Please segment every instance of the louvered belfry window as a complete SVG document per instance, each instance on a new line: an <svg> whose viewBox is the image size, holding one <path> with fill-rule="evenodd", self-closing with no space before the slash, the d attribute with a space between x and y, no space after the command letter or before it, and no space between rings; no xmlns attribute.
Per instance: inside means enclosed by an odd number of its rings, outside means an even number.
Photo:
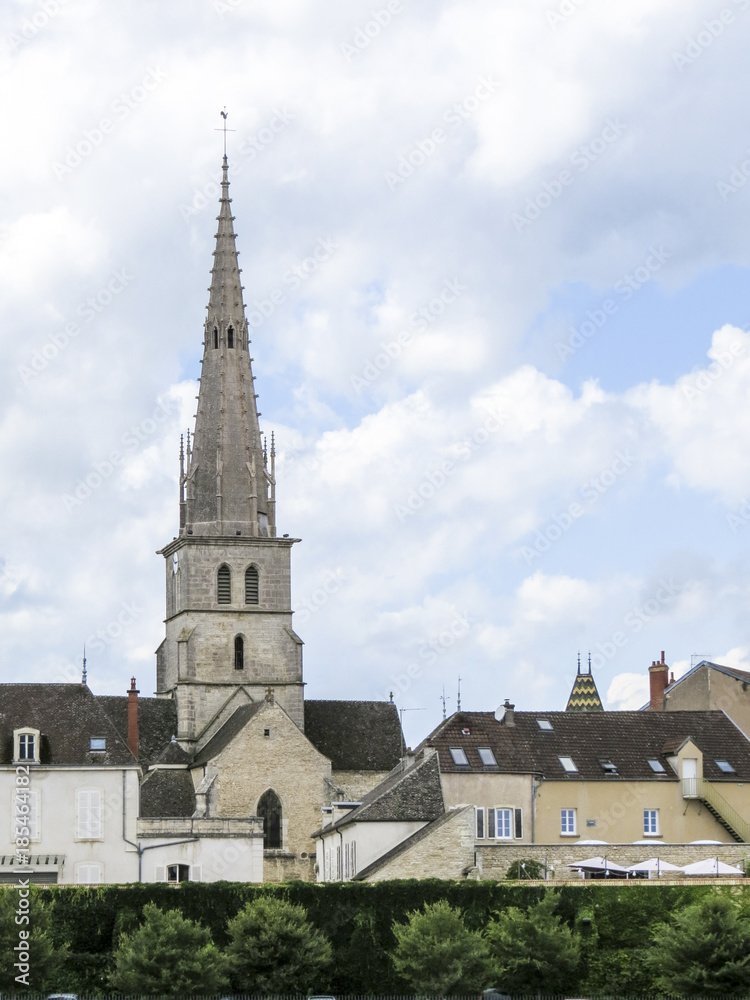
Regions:
<svg viewBox="0 0 750 1000"><path fill-rule="evenodd" d="M229 567L223 564L218 570L217 579L217 598L219 604L231 604L231 575Z"/></svg>
<svg viewBox="0 0 750 1000"><path fill-rule="evenodd" d="M257 605L259 602L259 577L258 570L252 566L246 570L245 577L245 604L253 604Z"/></svg>

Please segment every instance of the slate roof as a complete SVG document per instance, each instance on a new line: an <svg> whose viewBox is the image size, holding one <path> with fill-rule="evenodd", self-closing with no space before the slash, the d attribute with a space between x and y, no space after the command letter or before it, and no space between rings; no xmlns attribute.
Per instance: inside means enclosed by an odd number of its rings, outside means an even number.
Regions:
<svg viewBox="0 0 750 1000"><path fill-rule="evenodd" d="M263 701L247 703L239 706L222 726L195 756L193 763L197 765L202 765L218 755L244 727L247 723L257 712L264 703Z"/></svg>
<svg viewBox="0 0 750 1000"><path fill-rule="evenodd" d="M493 712L457 712L438 727L421 745L437 748L442 773L540 773L548 780L572 781L581 780L678 780L667 760L667 754L691 737L704 754L704 777L710 781L750 781L750 742L722 711L683 711L656 713L618 712L514 712L515 726L507 726L497 721ZM478 747L490 747L497 761L497 767L483 765L478 754ZM451 747L464 749L469 765L456 765L450 753ZM564 772L559 756L571 756L578 770L572 773ZM735 769L735 774L726 774L717 767L715 760L727 760ZM661 776L648 765L649 758L659 760L666 771ZM601 760L609 760L615 765L616 774L608 775ZM546 720L553 728L549 731L541 730L537 720Z"/></svg>
<svg viewBox="0 0 750 1000"><path fill-rule="evenodd" d="M40 730L40 763L50 765L135 765L135 761L126 743L87 686L80 684L29 684L0 684L0 764L11 765L13 756L13 733L15 729L29 727ZM91 753L90 747L90 737L106 738L106 751Z"/></svg>
<svg viewBox="0 0 750 1000"><path fill-rule="evenodd" d="M157 769L149 773L141 785L140 794L141 809L139 814L145 818L171 818L192 816L195 810L195 801L194 786L189 770L185 769Z"/></svg>
<svg viewBox="0 0 750 1000"><path fill-rule="evenodd" d="M321 753L332 761L332 771L389 771L397 765L402 754L403 740L397 706L391 702L361 701L314 701L305 701L304 727L306 736Z"/></svg>
<svg viewBox="0 0 750 1000"><path fill-rule="evenodd" d="M377 871L390 861L409 850L419 842L430 836L451 820L459 813L467 809L474 810L473 806L459 806L451 809L435 819L387 852L353 876L352 881L364 880Z"/></svg>
<svg viewBox="0 0 750 1000"><path fill-rule="evenodd" d="M191 756L175 741L171 741L166 748L154 762L154 765L189 765L192 760Z"/></svg>
<svg viewBox="0 0 750 1000"><path fill-rule="evenodd" d="M334 823L317 832L324 833L358 822L415 821L431 821L442 815L445 809L440 773L438 754L428 750L423 759L414 761L406 768L403 761L378 785L363 797L361 804Z"/></svg>
<svg viewBox="0 0 750 1000"><path fill-rule="evenodd" d="M138 702L139 749L139 761L145 769L163 752L177 731L177 717L176 704L172 699L139 697ZM123 696L97 696L96 700L105 711L120 734L123 740L127 740L127 717L128 695Z"/></svg>

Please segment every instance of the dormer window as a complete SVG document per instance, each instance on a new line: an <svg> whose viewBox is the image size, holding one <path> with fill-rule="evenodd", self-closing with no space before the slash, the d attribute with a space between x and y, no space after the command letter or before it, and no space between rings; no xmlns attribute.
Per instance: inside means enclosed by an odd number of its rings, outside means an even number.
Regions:
<svg viewBox="0 0 750 1000"><path fill-rule="evenodd" d="M14 735L14 758L16 762L27 764L39 762L40 734L38 730L27 728L15 730Z"/></svg>

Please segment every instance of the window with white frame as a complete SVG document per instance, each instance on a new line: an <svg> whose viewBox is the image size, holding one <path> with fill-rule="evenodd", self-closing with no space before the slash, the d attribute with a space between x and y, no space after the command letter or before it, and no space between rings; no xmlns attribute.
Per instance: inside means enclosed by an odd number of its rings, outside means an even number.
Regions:
<svg viewBox="0 0 750 1000"><path fill-rule="evenodd" d="M476 839L485 839L485 811L484 807L475 807L476 821Z"/></svg>
<svg viewBox="0 0 750 1000"><path fill-rule="evenodd" d="M574 835L577 833L576 822L576 809L565 808L561 810L561 835L566 836Z"/></svg>
<svg viewBox="0 0 750 1000"><path fill-rule="evenodd" d="M659 809L644 809L644 835L649 836L659 835Z"/></svg>
<svg viewBox="0 0 750 1000"><path fill-rule="evenodd" d="M76 883L81 884L97 884L102 882L102 865L95 863L84 863L76 866L75 874L76 878Z"/></svg>
<svg viewBox="0 0 750 1000"><path fill-rule="evenodd" d="M97 790L78 790L77 795L77 827L76 837L80 840L101 840L103 835L102 828L101 791Z"/></svg>
<svg viewBox="0 0 750 1000"><path fill-rule="evenodd" d="M496 808L496 839L512 839L513 835L513 810L509 808Z"/></svg>
<svg viewBox="0 0 750 1000"><path fill-rule="evenodd" d="M14 731L14 761L27 764L39 762L40 742L40 734L39 730L28 728L22 728Z"/></svg>
<svg viewBox="0 0 750 1000"><path fill-rule="evenodd" d="M11 841L15 841L16 837L27 837L32 841L36 842L40 840L41 822L40 791L31 789L19 788L12 793L12 798L10 814L11 818Z"/></svg>

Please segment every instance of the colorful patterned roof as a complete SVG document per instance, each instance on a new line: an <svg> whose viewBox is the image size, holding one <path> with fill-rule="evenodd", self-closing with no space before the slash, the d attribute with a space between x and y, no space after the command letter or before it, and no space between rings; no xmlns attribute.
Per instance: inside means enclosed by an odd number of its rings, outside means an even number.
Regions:
<svg viewBox="0 0 750 1000"><path fill-rule="evenodd" d="M566 708L566 712L599 712L604 710L592 673L580 673L576 676Z"/></svg>

